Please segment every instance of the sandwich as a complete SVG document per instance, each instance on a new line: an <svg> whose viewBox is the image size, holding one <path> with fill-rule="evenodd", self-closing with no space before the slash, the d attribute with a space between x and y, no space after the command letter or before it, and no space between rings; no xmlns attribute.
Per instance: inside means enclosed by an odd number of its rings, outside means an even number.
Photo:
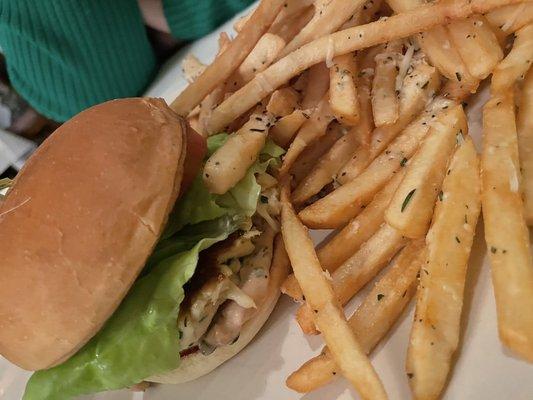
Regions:
<svg viewBox="0 0 533 400"><path fill-rule="evenodd" d="M275 174L283 150L268 140L258 158L239 182L226 193L216 195L209 192L201 178L202 162L228 139L228 134L222 133L205 140L196 133L160 99L131 98L111 101L85 110L57 129L36 151L0 199L0 275L0 353L14 364L34 372L26 387L24 400L65 399L85 394L130 387L142 382L180 383L205 375L235 355L252 340L273 310L288 267L278 235L279 200Z"/></svg>

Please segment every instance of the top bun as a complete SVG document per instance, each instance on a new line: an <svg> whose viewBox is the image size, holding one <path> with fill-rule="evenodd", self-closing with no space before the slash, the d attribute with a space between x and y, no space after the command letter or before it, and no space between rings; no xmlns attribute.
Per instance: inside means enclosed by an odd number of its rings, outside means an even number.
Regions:
<svg viewBox="0 0 533 400"><path fill-rule="evenodd" d="M17 177L5 200L0 205L0 353L12 362L27 370L45 369L63 362L90 340L116 309L139 274L156 243L177 197L182 177L186 146L186 124L160 99L131 98L111 101L87 109L64 124L49 137L28 161Z"/></svg>

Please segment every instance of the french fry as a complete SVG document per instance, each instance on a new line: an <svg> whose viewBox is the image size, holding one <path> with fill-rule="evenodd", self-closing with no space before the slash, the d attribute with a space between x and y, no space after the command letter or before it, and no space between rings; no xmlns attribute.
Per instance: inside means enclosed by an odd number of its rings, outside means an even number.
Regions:
<svg viewBox="0 0 533 400"><path fill-rule="evenodd" d="M272 116L268 114L252 114L248 122L239 130L230 136L225 144L217 150L206 162L203 173L203 179L210 192L218 194L222 194L226 192L244 177L248 169L256 160L259 153L263 147L268 133L268 129L273 120Z"/></svg>
<svg viewBox="0 0 533 400"><path fill-rule="evenodd" d="M371 98L372 74L375 63L372 56L373 51L369 51L363 58L362 68L357 77L356 78L356 83L358 96L359 110L359 121L355 127L357 136L360 137L360 142L365 148L369 144L372 131L375 127L373 117ZM372 59L372 63L366 63L364 59Z"/></svg>
<svg viewBox="0 0 533 400"><path fill-rule="evenodd" d="M452 100L457 103L461 103L469 97L472 93L477 91L477 86L473 87L471 86L467 87L460 82L456 80L447 80L442 89L441 95L446 98Z"/></svg>
<svg viewBox="0 0 533 400"><path fill-rule="evenodd" d="M437 69L429 65L424 58L424 54L415 53L412 60L412 69L408 67L406 75L401 83L399 98L399 106L400 116L410 116L411 120L422 111L430 99L434 98L440 87L440 75Z"/></svg>
<svg viewBox="0 0 533 400"><path fill-rule="evenodd" d="M329 87L329 70L324 63L320 63L311 67L309 70L305 92L302 102L302 109L311 109L316 107L324 97L328 91Z"/></svg>
<svg viewBox="0 0 533 400"><path fill-rule="evenodd" d="M368 240L380 227L384 220L384 213L392 197L403 177L404 171L400 170L395 176L373 199L369 205L356 217L322 246L318 248L317 255L323 268L331 273L335 271L338 267L359 250L360 246ZM302 294L294 275L290 275L284 283L281 291L298 301L304 300L301 297Z"/></svg>
<svg viewBox="0 0 533 400"><path fill-rule="evenodd" d="M314 250L314 246L308 234L307 230L298 219L289 201L288 184L282 188L282 233L288 255L295 274L306 295L307 300L313 309L315 321L321 331L335 361L341 372L352 384L358 391L363 399L386 399L387 395L380 380L349 326L342 309L336 299L330 283L324 275Z"/></svg>
<svg viewBox="0 0 533 400"><path fill-rule="evenodd" d="M376 282L372 289L349 321L351 328L361 336L360 343L369 354L385 335L400 315L402 311L416 291L417 275L424 260L425 246L424 240L412 241L403 248L381 279Z"/></svg>
<svg viewBox="0 0 533 400"><path fill-rule="evenodd" d="M198 128L197 131L203 136L208 136L207 129L207 124L211 117L213 111L224 99L226 89L224 83L220 83L202 100L199 106ZM219 57L228 47L231 42L229 35L225 32L221 32L218 39L219 51L218 49L217 57Z"/></svg>
<svg viewBox="0 0 533 400"><path fill-rule="evenodd" d="M293 89L289 87L286 87L281 89L276 90L271 96L266 108L268 112L272 114L277 117L281 117L286 116L294 112L299 106L299 96L297 92Z"/></svg>
<svg viewBox="0 0 533 400"><path fill-rule="evenodd" d="M275 21L276 24L281 23L289 17L302 14L306 8L312 8L312 7L316 0L289 0L285 2L284 7L283 7Z"/></svg>
<svg viewBox="0 0 533 400"><path fill-rule="evenodd" d="M346 304L352 297L384 268L401 248L405 246L408 240L401 235L398 231L384 223L377 232L366 242L362 245L358 251L347 260L332 274L332 284L333 290L337 298L342 305ZM304 325L313 320L313 312L307 303L301 306L301 311L298 315L297 319L300 325Z"/></svg>
<svg viewBox="0 0 533 400"><path fill-rule="evenodd" d="M279 282L282 282L287 276L289 272L290 268L290 261L284 245L283 239L281 234L277 234L274 239L274 246L270 271L271 275L269 279L270 280L269 284L275 285L279 285Z"/></svg>
<svg viewBox="0 0 533 400"><path fill-rule="evenodd" d="M431 62L444 76L451 80L462 82L461 85L469 88L475 86L477 87L475 78L471 75L457 50L452 44L451 38L445 26L437 26L416 36L420 46ZM421 0L390 0L388 3L396 13L403 12L421 7L425 2Z"/></svg>
<svg viewBox="0 0 533 400"><path fill-rule="evenodd" d="M376 64L372 87L372 107L375 126L378 127L386 125L390 125L397 121L399 116L399 102L398 95L396 91L396 80L398 73L397 69L399 60L402 55L401 51L402 47L401 41L397 40L388 43L382 46L382 52L375 57Z"/></svg>
<svg viewBox="0 0 533 400"><path fill-rule="evenodd" d="M284 5L287 0L263 0L256 9L246 23L241 31L224 52L219 55L211 65L174 100L170 106L178 115L185 116L195 107L213 90L220 84L230 77L252 50L257 43L268 29Z"/></svg>
<svg viewBox="0 0 533 400"><path fill-rule="evenodd" d="M323 267L331 272L335 271L344 262L352 255L359 250L360 246L368 240L380 227L384 220L384 213L392 197L404 175L404 171L402 168L372 200L357 217L352 220L321 247L318 250L318 255Z"/></svg>
<svg viewBox="0 0 533 400"><path fill-rule="evenodd" d="M495 0L491 1L475 0L452 0L423 6L410 11L364 25L344 30L321 37L299 48L273 64L236 92L215 109L211 118L209 126L209 132L216 132L223 128L238 116L244 113L262 99L279 87L311 66L323 61L329 56L333 57L412 35L449 21L451 19L465 18L475 13L484 13L503 5L512 4L523 0ZM188 100L193 105L186 110L186 114L198 103ZM330 42L334 42L333 51L330 50ZM179 95L182 103L184 95ZM195 83L199 82L205 72Z"/></svg>
<svg viewBox="0 0 533 400"><path fill-rule="evenodd" d="M296 78L295 77L294 83L290 86L294 89L300 94L304 93L306 91L309 80L309 74L310 70L307 70L303 72Z"/></svg>
<svg viewBox="0 0 533 400"><path fill-rule="evenodd" d="M351 126L357 124L360 118L360 109L356 84L357 68L356 55L351 53L333 58L333 65L329 68L330 76L330 96L329 100L331 109L336 118L343 124Z"/></svg>
<svg viewBox="0 0 533 400"><path fill-rule="evenodd" d="M191 53L189 53L183 60L181 64L182 70L185 77L187 81L191 82L195 80L199 75L201 75L207 66L201 62L198 58Z"/></svg>
<svg viewBox="0 0 533 400"><path fill-rule="evenodd" d="M415 64L412 72L406 76L403 82L400 93L400 112L399 119L394 124L377 128L373 132L369 146L358 148L353 155L351 160L341 169L337 177L337 181L344 184L356 178L390 143L426 106L427 102L432 98L439 87L440 83L440 76L435 68L428 65L425 62L421 61Z"/></svg>
<svg viewBox="0 0 533 400"><path fill-rule="evenodd" d="M269 31L270 32L280 37L288 44L309 22L312 18L314 14L314 7L308 5L304 7L300 13L295 13L286 17L286 18L279 19L274 23Z"/></svg>
<svg viewBox="0 0 533 400"><path fill-rule="evenodd" d="M294 191L292 199L295 204L301 204L313 196L321 191L324 186L333 181L333 178L340 168L348 161L359 144L360 138L356 129L352 130L339 139L323 157L321 157L307 176L303 178Z"/></svg>
<svg viewBox="0 0 533 400"><path fill-rule="evenodd" d="M196 120L198 120L200 112L200 105L196 107L188 114L187 119L188 120L190 120L192 118L196 118Z"/></svg>
<svg viewBox="0 0 533 400"><path fill-rule="evenodd" d="M224 90L225 90L223 86L219 86L206 96L206 97L200 104L200 108L199 119L198 124L199 128L198 132L204 136L208 135L207 131L208 127L207 126L210 119L213 111L219 103L220 104L223 100L224 94Z"/></svg>
<svg viewBox="0 0 533 400"><path fill-rule="evenodd" d="M332 274L334 291L342 304L346 304L365 284L377 274L408 241L396 230L385 223L369 240L362 245L359 251L347 260Z"/></svg>
<svg viewBox="0 0 533 400"><path fill-rule="evenodd" d="M320 103L307 121L305 121L290 145L288 150L284 157L282 165L280 169L280 174L283 175L287 174L298 157L307 146L325 134L329 124L334 118L329 107L328 96L326 95Z"/></svg>
<svg viewBox="0 0 533 400"><path fill-rule="evenodd" d="M407 166L405 176L398 188L385 213L385 219L389 225L395 228L405 236L411 238L419 238L425 236L432 218L434 206L439 193L442 182L445 176L449 158L452 154L456 144L460 144L468 133L467 122L463 107L459 105L445 111L431 127L420 147Z"/></svg>
<svg viewBox="0 0 533 400"><path fill-rule="evenodd" d="M302 152L295 161L290 171L296 184L297 184L306 176L307 176L316 163L316 160L322 157L332 147L334 143L342 137L344 129L341 125L333 123L328 126L325 135L319 138Z"/></svg>
<svg viewBox="0 0 533 400"><path fill-rule="evenodd" d="M199 117L197 114L196 116L188 117L187 120L191 128L197 132L201 132L201 128L199 122Z"/></svg>
<svg viewBox="0 0 533 400"><path fill-rule="evenodd" d="M475 15L471 17L453 22L447 28L453 44L457 50L471 75L478 79L483 79L487 77L498 63L503 57L503 53L497 38L485 18L479 15Z"/></svg>
<svg viewBox="0 0 533 400"><path fill-rule="evenodd" d="M266 32L259 40L255 46L237 69L228 80L226 84L226 91L235 91L254 78L256 74L265 70L275 59L285 46L286 42L280 37L274 34Z"/></svg>
<svg viewBox="0 0 533 400"><path fill-rule="evenodd" d="M313 314L312 309L306 304L304 306L300 306L295 315L297 323L298 323L303 334L308 335L319 335L320 333L316 325ZM305 300L305 297L298 283L296 287L299 292L300 297Z"/></svg>
<svg viewBox="0 0 533 400"><path fill-rule="evenodd" d="M494 95L483 108L483 135L484 139L482 158L482 204L485 227L485 234L492 270L492 277L496 302L499 334L503 343L514 352L529 361L533 362L533 313L524 311L533 309L533 263L530 251L529 233L525 222L523 204L520 191L520 174L518 148L513 96L512 88Z"/></svg>
<svg viewBox="0 0 533 400"><path fill-rule="evenodd" d="M281 57L285 56L304 45L316 39L335 31L357 11L362 8L366 0L330 0L332 1L322 2L321 6L316 7L314 16L311 20L291 42L287 44L286 49L282 52Z"/></svg>
<svg viewBox="0 0 533 400"><path fill-rule="evenodd" d="M451 368L452 356L459 344L460 327L464 288L469 258L481 206L480 202L481 183L478 156L471 140L468 136L458 147L450 163L450 172L445 178L442 188L443 193L442 200L437 202L432 226L427 236L427 258L420 273L420 284L418 290L415 317L412 327L407 357L406 370L409 377L409 383L415 399L438 399Z"/></svg>
<svg viewBox="0 0 533 400"><path fill-rule="evenodd" d="M517 120L517 126L519 150L520 162L520 166L522 173L523 192L526 222L533 227L533 70L531 67L524 81Z"/></svg>
<svg viewBox="0 0 533 400"><path fill-rule="evenodd" d="M274 126L270 130L269 134L276 143L276 144L286 149L299 129L309 117L310 111L308 110L302 110L298 109L276 121Z"/></svg>
<svg viewBox="0 0 533 400"><path fill-rule="evenodd" d="M393 264L382 278L376 283L371 292L367 295L362 303L348 321L364 351L369 354L391 328L413 296L416 291L417 275L424 261L423 241L414 241L405 247ZM290 375L286 382L289 388L302 393L309 392L325 385L336 378L336 366L328 350L324 348L321 354L315 357L304 364L296 371Z"/></svg>
<svg viewBox="0 0 533 400"><path fill-rule="evenodd" d="M428 31L417 35L417 38L421 47L428 57L432 64L438 69L441 74L451 80L455 80L461 83L464 87L468 88L477 87L477 79L473 77L462 59L457 49L453 44L450 34L445 26L438 26Z"/></svg>
<svg viewBox="0 0 533 400"><path fill-rule="evenodd" d="M381 0L368 0L361 9L356 12L344 23L340 29L342 30L346 29L360 25L366 24L376 19L376 15L377 15L382 5L383 1Z"/></svg>
<svg viewBox="0 0 533 400"><path fill-rule="evenodd" d="M518 30L515 34L516 37L512 48L505 58L496 67L493 73L491 84L491 90L495 92L504 91L515 83L515 81L526 74L533 62L533 24L529 24Z"/></svg>
<svg viewBox="0 0 533 400"><path fill-rule="evenodd" d="M229 35L225 32L221 32L219 35L218 42L219 50L218 48L217 57L218 57L225 51L226 51L229 46L230 45L232 40Z"/></svg>
<svg viewBox="0 0 533 400"><path fill-rule="evenodd" d="M367 49L358 56L358 60L360 60L360 66L359 71L356 77L356 83L359 107L359 120L355 127L354 126L356 136L360 138L361 146L368 146L370 140L370 136L375 126L374 125L371 100L371 91L372 81L375 65L375 56L379 50L378 45L373 48Z"/></svg>
<svg viewBox="0 0 533 400"><path fill-rule="evenodd" d="M485 15L488 21L494 29L500 31L503 35L507 35L513 33L533 20L533 2L523 2L523 3L504 6L493 10L489 12Z"/></svg>
<svg viewBox="0 0 533 400"><path fill-rule="evenodd" d="M447 78L461 83L461 85L471 91L471 87L477 87L475 78L471 75L456 48L452 44L452 40L445 26L438 26L416 36L419 44L434 66ZM389 5L397 12L403 12L414 9L421 6L424 2L420 0L390 0Z"/></svg>
<svg viewBox="0 0 533 400"><path fill-rule="evenodd" d="M238 33L242 30L252 14L250 13L251 14L247 14L239 18L233 25L234 30Z"/></svg>
<svg viewBox="0 0 533 400"><path fill-rule="evenodd" d="M338 228L360 213L361 209L386 183L399 169L406 165L407 161L414 153L418 147L419 142L423 139L429 129L431 121L437 119L438 113L445 110L449 107L450 101L445 99L438 99L429 107L433 107L436 111L412 123L357 177L338 188L328 195L300 211L300 217L305 224L312 228Z"/></svg>

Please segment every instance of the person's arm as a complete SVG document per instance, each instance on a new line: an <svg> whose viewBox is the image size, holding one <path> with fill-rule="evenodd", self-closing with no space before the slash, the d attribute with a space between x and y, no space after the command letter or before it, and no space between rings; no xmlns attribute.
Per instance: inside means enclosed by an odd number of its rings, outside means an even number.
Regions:
<svg viewBox="0 0 533 400"><path fill-rule="evenodd" d="M141 95L156 73L156 59L136 0L86 0L82 1L62 0L45 1L23 0L0 0L0 43L5 55L10 82L19 94L38 112L58 122L64 121L86 108L109 99Z"/></svg>
<svg viewBox="0 0 533 400"><path fill-rule="evenodd" d="M171 34L177 39L188 40L194 40L207 34L240 11L252 4L255 0L137 0L142 3L158 3L160 4L140 5L152 11L149 11L152 23L158 24L163 27L161 20L161 7Z"/></svg>

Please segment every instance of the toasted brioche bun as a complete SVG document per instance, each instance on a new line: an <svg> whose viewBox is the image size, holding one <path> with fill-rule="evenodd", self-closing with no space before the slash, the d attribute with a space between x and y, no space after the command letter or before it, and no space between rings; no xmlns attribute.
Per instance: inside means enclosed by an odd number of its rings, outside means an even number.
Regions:
<svg viewBox="0 0 533 400"><path fill-rule="evenodd" d="M169 109L163 100L136 98L110 101L82 112L60 127L30 158L16 179L5 200L0 205L0 353L12 362L27 370L40 370L59 364L78 350L96 333L115 310L140 272L159 237L177 196L182 178L186 147L184 122Z"/></svg>
<svg viewBox="0 0 533 400"><path fill-rule="evenodd" d="M281 235L278 235L274 242L274 250L270 274L267 295L254 317L244 325L237 341L230 345L217 348L214 352L207 356L198 352L182 358L179 368L168 373L148 378L147 381L159 383L174 384L187 382L198 378L207 374L234 356L244 348L256 335L268 319L274 308L280 295L280 287L282 283L288 275L289 263L282 240Z"/></svg>

